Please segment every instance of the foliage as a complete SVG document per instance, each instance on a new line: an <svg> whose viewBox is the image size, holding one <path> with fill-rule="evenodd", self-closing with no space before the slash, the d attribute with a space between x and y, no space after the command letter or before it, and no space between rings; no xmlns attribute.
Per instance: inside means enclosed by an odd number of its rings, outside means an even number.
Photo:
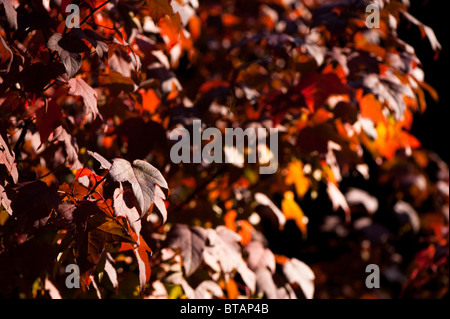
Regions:
<svg viewBox="0 0 450 319"><path fill-rule="evenodd" d="M397 27L401 22L418 26L438 54L440 46L432 31L407 13L406 0L375 1L382 8L380 29L367 29L365 22L367 1L283 0L117 0L0 1L0 270L0 296L28 298L47 297L237 298L418 297L448 297L448 166L432 152L421 148L419 141L409 133L415 113L424 112L426 93L437 99L437 93L424 82L424 75L413 48L398 37ZM274 175L259 175L259 167L265 163L238 165L223 163L173 163L170 159L170 132L179 126L191 130L194 119L201 119L205 127L250 127L279 128L279 168ZM374 293L364 288L365 264L377 263L382 271L384 288ZM65 285L65 266L73 262L81 268L82 288L69 290ZM67 28L65 7L73 2L81 8L80 28Z"/></svg>

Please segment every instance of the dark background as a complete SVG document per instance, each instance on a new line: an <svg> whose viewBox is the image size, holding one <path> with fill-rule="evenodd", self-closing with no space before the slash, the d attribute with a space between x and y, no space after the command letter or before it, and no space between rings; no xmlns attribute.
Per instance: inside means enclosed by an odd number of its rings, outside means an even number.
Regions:
<svg viewBox="0 0 450 319"><path fill-rule="evenodd" d="M425 74L425 81L433 87L439 93L439 102L436 103L431 97L427 95L427 102L428 106L425 114L417 114L413 127L413 133L422 143L422 147L435 151L444 160L448 163L450 162L449 151L449 140L448 135L450 126L448 114L448 109L450 105L449 95L450 91L450 67L449 63L450 37L450 17L449 12L444 4L448 4L448 2L440 0L411 0L411 4L410 13L423 23L431 27L434 31L443 48L437 59L433 59L435 55L427 38L422 39L419 29L415 26L407 23L402 23L399 32L399 37L414 47L418 56L422 63Z"/></svg>

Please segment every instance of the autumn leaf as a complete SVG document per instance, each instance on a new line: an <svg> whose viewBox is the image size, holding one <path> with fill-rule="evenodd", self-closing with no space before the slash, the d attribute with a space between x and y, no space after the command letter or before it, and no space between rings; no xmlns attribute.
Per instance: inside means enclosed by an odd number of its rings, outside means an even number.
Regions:
<svg viewBox="0 0 450 319"><path fill-rule="evenodd" d="M257 291L263 293L267 299L279 299L278 289L273 279L273 276L271 272L266 268L260 268L255 271L256 280L256 285Z"/></svg>
<svg viewBox="0 0 450 319"><path fill-rule="evenodd" d="M335 211L336 211L340 208L345 212L346 216L346 220L349 221L351 212L349 207L348 204L347 200L338 187L332 182L327 182L327 192L330 199L332 203L333 209Z"/></svg>
<svg viewBox="0 0 450 319"><path fill-rule="evenodd" d="M150 279L151 274L150 261L150 257L152 252L150 248L142 237L139 240L139 246L133 250L138 263L139 273L139 278L140 288L141 294L144 290L145 285Z"/></svg>
<svg viewBox="0 0 450 319"><path fill-rule="evenodd" d="M186 225L177 224L172 227L168 235L166 242L167 247L180 249L183 260L183 264L186 276L187 278L195 272L202 262L202 257L203 251L206 245L207 234L205 229L198 227L190 228Z"/></svg>
<svg viewBox="0 0 450 319"><path fill-rule="evenodd" d="M9 184L5 187L5 191L9 200L11 200L11 205L12 215L16 218L22 221L29 226L39 227L46 224L53 210L56 210L60 201L55 189L53 187L49 187L43 182L39 180L20 183L13 185Z"/></svg>
<svg viewBox="0 0 450 319"><path fill-rule="evenodd" d="M81 163L79 162L78 155L78 146L75 139L70 135L62 125L60 125L51 134L49 139L53 142L60 142L64 143L65 151L67 154L66 158L70 167L73 169L78 169L82 167Z"/></svg>
<svg viewBox="0 0 450 319"><path fill-rule="evenodd" d="M135 160L133 164L123 159L113 159L109 173L113 180L119 182L130 182L134 194L139 204L139 208L141 217L147 213L152 203L155 203L163 217L163 222L165 222L167 218L167 214L164 203L165 196L159 187L168 190L168 186L166 181L160 172L153 165L141 160Z"/></svg>
<svg viewBox="0 0 450 319"><path fill-rule="evenodd" d="M13 61L13 53L12 51L7 44L2 36L0 34L0 64L5 64L8 60L8 63L5 68L4 70L0 69L0 71L4 71L9 72L11 65Z"/></svg>
<svg viewBox="0 0 450 319"><path fill-rule="evenodd" d="M120 188L116 188L114 192L113 199L115 216L125 217L130 225L131 228L136 234L138 237L140 235L141 227L141 222L139 213L136 207L133 202L134 198L132 192L129 188L124 189L120 184Z"/></svg>
<svg viewBox="0 0 450 319"><path fill-rule="evenodd" d="M105 54L108 53L109 47L108 49L108 45L103 41L107 40L94 31L90 29L85 29L76 28L72 29L71 34L83 40L83 39L90 43L95 50L95 51L100 58L104 58Z"/></svg>
<svg viewBox="0 0 450 319"><path fill-rule="evenodd" d="M85 108L85 115L92 113L94 120L97 116L101 116L98 110L97 103L97 92L90 86L80 77L76 77L69 80L69 87L70 85L69 94L72 95L81 96L83 100Z"/></svg>
<svg viewBox="0 0 450 319"><path fill-rule="evenodd" d="M96 152L93 152L88 150L87 153L94 158L100 163L101 167L101 168L109 170L110 169L112 164L102 156Z"/></svg>
<svg viewBox="0 0 450 319"><path fill-rule="evenodd" d="M18 179L18 173L17 166L15 162L15 156L9 146L3 138L1 134L0 135L0 164L3 164L6 168L8 172L11 176L14 182L17 183Z"/></svg>
<svg viewBox="0 0 450 319"><path fill-rule="evenodd" d="M207 280L202 282L195 288L194 293L195 299L211 299L214 297L219 298L223 297L224 294L220 286L215 282L211 280Z"/></svg>
<svg viewBox="0 0 450 319"><path fill-rule="evenodd" d="M376 125L380 122L386 122L385 116L383 114L382 106L380 102L377 100L373 94L368 94L366 95L360 99L359 104L360 102L361 116L363 117L371 119Z"/></svg>
<svg viewBox="0 0 450 319"><path fill-rule="evenodd" d="M48 101L37 110L36 116L37 118L36 125L39 131L41 143L45 143L48 139L50 135L57 127L61 125L62 112L60 107L53 99Z"/></svg>
<svg viewBox="0 0 450 319"><path fill-rule="evenodd" d="M298 85L298 89L304 96L306 104L309 110L313 112L323 106L328 98L332 95L344 94L348 94L350 92L348 90L338 77L334 74L328 74L312 73L307 75L300 81Z"/></svg>
<svg viewBox="0 0 450 319"><path fill-rule="evenodd" d="M57 52L66 70L68 77L71 78L77 73L81 66L82 58L78 48L75 47L73 52L67 50L62 47L60 42L64 39L62 35L58 33L54 33L49 39L47 44L48 48ZM83 52L89 50L82 41L80 45L85 45L86 49L82 48L81 51ZM64 42L67 43L67 41Z"/></svg>
<svg viewBox="0 0 450 319"><path fill-rule="evenodd" d="M86 231L87 227L87 221L89 216L93 214L97 214L101 213L95 203L91 201L80 201L76 202L70 201L63 201L58 207L58 212L64 222L68 226L66 226L69 231L70 236L78 237Z"/></svg>
<svg viewBox="0 0 450 319"><path fill-rule="evenodd" d="M262 193L256 193L254 196L257 203L257 204L266 206L270 208L272 213L273 213L278 221L278 226L281 230L283 228L286 222L286 218L282 211L264 194Z"/></svg>
<svg viewBox="0 0 450 319"><path fill-rule="evenodd" d="M160 100L156 94L154 90L150 89L148 90L143 92L142 95L142 105L143 109L148 111L151 114L155 113L156 108L160 105Z"/></svg>
<svg viewBox="0 0 450 319"><path fill-rule="evenodd" d="M226 275L226 280L233 271L237 271L251 291L254 291L256 283L254 274L248 267L242 257L241 249L239 243L241 239L241 236L223 226L218 226L215 230L211 229L207 229L207 236L209 245L205 247L203 254L203 260L213 269L217 269L218 266Z"/></svg>
<svg viewBox="0 0 450 319"><path fill-rule="evenodd" d="M18 28L17 17L17 12L9 0L0 0L0 4L2 4L4 8L7 20L10 27L15 30L16 29Z"/></svg>
<svg viewBox="0 0 450 319"><path fill-rule="evenodd" d="M294 195L291 191L287 191L284 195L284 199L282 201L282 210L287 220L294 220L297 226L301 231L304 238L306 238L307 234L307 228L308 218L304 215L303 211L294 199Z"/></svg>
<svg viewBox="0 0 450 319"><path fill-rule="evenodd" d="M96 269L105 250L107 244L120 243L134 243L134 241L125 228L112 218L101 214L96 214L87 218L86 223L86 230L84 231L75 238L75 256L77 263L80 268L82 278L87 287L91 282L91 275Z"/></svg>
<svg viewBox="0 0 450 319"><path fill-rule="evenodd" d="M295 258L293 258L287 262L283 266L283 272L290 283L297 283L301 288L304 294L307 299L312 299L314 295L314 291L315 289L314 284L315 276L313 272L310 267L303 262Z"/></svg>
<svg viewBox="0 0 450 319"><path fill-rule="evenodd" d="M439 52L442 48L442 46L438 40L433 30L428 26L422 23L414 17L409 13L402 9L398 11L410 22L418 26L422 34L422 37L427 37L430 43L433 50L437 52Z"/></svg>
<svg viewBox="0 0 450 319"><path fill-rule="evenodd" d="M250 269L256 272L259 269L268 269L272 274L275 273L276 268L276 264L275 257L271 250L263 246L263 244L257 241L253 241L244 246L244 252L248 253L247 263Z"/></svg>
<svg viewBox="0 0 450 319"><path fill-rule="evenodd" d="M302 198L310 188L310 180L304 175L303 166L303 162L296 160L288 164L286 179L285 179L286 185L290 185L294 184L295 186L296 192L299 197Z"/></svg>
<svg viewBox="0 0 450 319"><path fill-rule="evenodd" d="M166 15L170 15L169 16L173 15L173 11L172 7L169 2L169 0L146 0L148 10L149 10L151 18L152 18L155 23L157 23L160 19Z"/></svg>
<svg viewBox="0 0 450 319"><path fill-rule="evenodd" d="M178 13L172 16L166 15L159 21L159 25L161 29L161 33L167 44L170 49L183 37L181 28L182 28L180 17Z"/></svg>

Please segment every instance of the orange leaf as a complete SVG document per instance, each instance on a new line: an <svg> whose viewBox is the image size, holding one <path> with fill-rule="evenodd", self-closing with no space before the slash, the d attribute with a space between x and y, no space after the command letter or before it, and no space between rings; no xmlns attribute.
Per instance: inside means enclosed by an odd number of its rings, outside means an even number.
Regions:
<svg viewBox="0 0 450 319"><path fill-rule="evenodd" d="M148 89L148 90L142 93L141 92L142 98L142 103L143 109L149 111L150 114L153 114L155 112L161 101L160 100L153 89Z"/></svg>
<svg viewBox="0 0 450 319"><path fill-rule="evenodd" d="M237 228L235 220L237 216L237 214L236 210L230 210L224 215L224 219L225 225L228 229L235 231L237 230Z"/></svg>
<svg viewBox="0 0 450 319"><path fill-rule="evenodd" d="M380 154L390 160L395 156L396 151L402 148L417 148L421 146L421 143L413 136L403 130L402 123L391 123L387 124L383 123L379 123L376 128L377 132L377 138L374 142L374 146Z"/></svg>
<svg viewBox="0 0 450 319"><path fill-rule="evenodd" d="M182 29L180 16L178 13L171 16L167 15L160 19L158 25L161 30L161 35L167 44L169 48L173 47L181 38Z"/></svg>
<svg viewBox="0 0 450 319"><path fill-rule="evenodd" d="M288 172L286 176L285 181L286 185L290 185L295 184L296 191L299 197L301 198L305 195L308 190L310 186L310 182L309 178L305 177L303 170L303 164L300 160L296 160L288 164Z"/></svg>
<svg viewBox="0 0 450 319"><path fill-rule="evenodd" d="M192 16L188 23L190 34L191 32L191 37L195 40L199 38L201 35L201 19L197 16L193 15L195 16Z"/></svg>
<svg viewBox="0 0 450 319"><path fill-rule="evenodd" d="M209 81L202 84L198 90L199 93L204 94L214 89L220 88L223 87L227 88L231 85L228 82L219 80L211 80L213 81Z"/></svg>
<svg viewBox="0 0 450 319"><path fill-rule="evenodd" d="M241 237L241 244L244 246L252 241L252 233L254 229L253 227L248 221L244 220L239 220L238 223L239 227L239 231L237 232Z"/></svg>
<svg viewBox="0 0 450 319"><path fill-rule="evenodd" d="M356 49L365 51L373 54L379 57L384 58L386 55L386 49L378 45L370 43L366 38L361 32L359 32L355 34L354 39L354 44Z"/></svg>
<svg viewBox="0 0 450 319"><path fill-rule="evenodd" d="M367 118L371 119L375 124L378 124L379 122L386 121L386 120L382 112L382 107L381 103L377 100L373 94L367 94L359 100L360 108L361 112L361 116Z"/></svg>
<svg viewBox="0 0 450 319"><path fill-rule="evenodd" d="M228 299L235 299L240 295L238 287L236 283L233 279L229 279L226 284L227 296L228 294Z"/></svg>
<svg viewBox="0 0 450 319"><path fill-rule="evenodd" d="M231 14L226 13L222 14L222 23L227 27L231 27L231 26L239 24L241 21L241 19Z"/></svg>
<svg viewBox="0 0 450 319"><path fill-rule="evenodd" d="M279 255L275 254L275 260L277 264L283 265L288 262L289 262L290 259L287 257L283 255Z"/></svg>
<svg viewBox="0 0 450 319"><path fill-rule="evenodd" d="M332 113L329 112L324 109L320 108L315 113L312 118L312 122L316 125L320 125L320 124L324 123L333 117Z"/></svg>
<svg viewBox="0 0 450 319"><path fill-rule="evenodd" d="M102 141L103 146L108 149L112 147L114 141L114 137L109 136L105 136Z"/></svg>
<svg viewBox="0 0 450 319"><path fill-rule="evenodd" d="M294 195L291 191L287 191L284 195L284 199L282 201L282 211L286 218L286 220L294 220L304 236L308 235L307 234L307 224L308 220L299 205L294 201Z"/></svg>

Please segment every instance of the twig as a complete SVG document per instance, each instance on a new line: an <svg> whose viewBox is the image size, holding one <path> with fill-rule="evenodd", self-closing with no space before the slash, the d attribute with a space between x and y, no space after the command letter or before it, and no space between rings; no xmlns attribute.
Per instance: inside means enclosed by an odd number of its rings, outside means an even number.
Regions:
<svg viewBox="0 0 450 319"><path fill-rule="evenodd" d="M182 203L178 204L173 208L176 210L182 208L182 207L190 202L197 194L208 186L216 177L220 175L226 171L226 165L223 165L213 174L199 185L196 188Z"/></svg>
<svg viewBox="0 0 450 319"><path fill-rule="evenodd" d="M49 89L50 88L55 84L56 84L57 80L53 80L52 82L47 85L47 86L43 88L42 93Z"/></svg>
<svg viewBox="0 0 450 319"><path fill-rule="evenodd" d="M24 125L22 129L21 133L14 147L14 149L15 157L18 158L19 149L24 142L28 130L28 126L31 124L32 120L28 119L26 121L25 119Z"/></svg>
<svg viewBox="0 0 450 319"><path fill-rule="evenodd" d="M96 183L88 194L85 195L83 199L85 199L85 200L91 195L95 192L95 190L99 185L100 184L105 180L108 174L106 174L102 179L97 182Z"/></svg>
<svg viewBox="0 0 450 319"><path fill-rule="evenodd" d="M92 10L91 13L80 22L80 26L86 22L89 18L93 16L93 14L104 6L112 0L108 0L106 1L99 6Z"/></svg>

